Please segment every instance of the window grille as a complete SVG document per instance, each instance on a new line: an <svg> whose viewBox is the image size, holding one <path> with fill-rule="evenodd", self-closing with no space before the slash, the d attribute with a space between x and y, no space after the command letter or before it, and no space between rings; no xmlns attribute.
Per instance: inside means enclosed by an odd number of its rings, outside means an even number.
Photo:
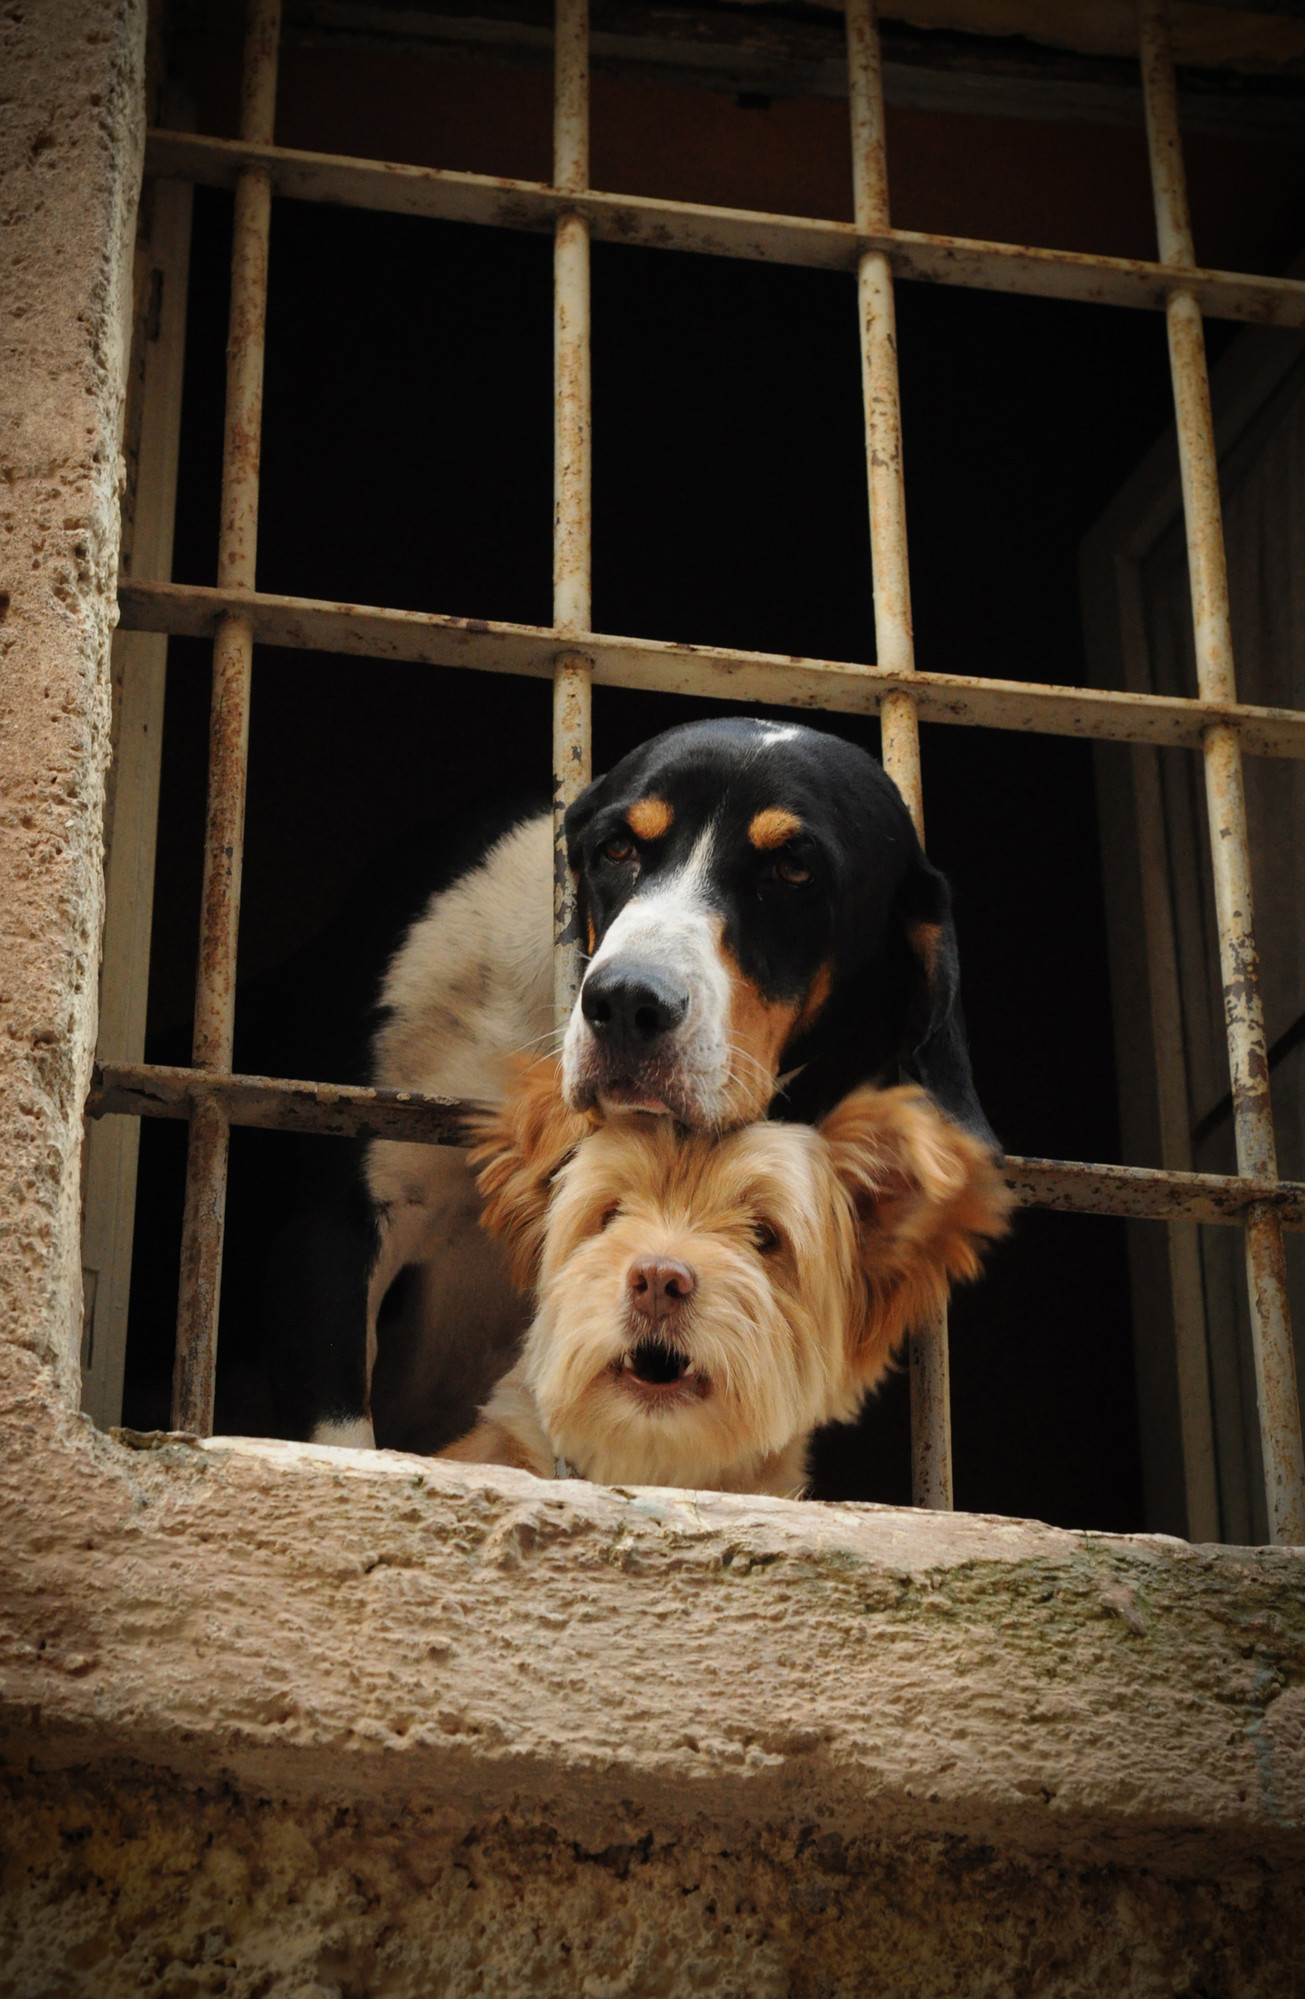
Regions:
<svg viewBox="0 0 1305 1999"><path fill-rule="evenodd" d="M123 630L212 637L214 655L201 944L191 1069L105 1062L98 1068L87 1112L190 1119L172 1422L204 1435L212 1429L229 1126L456 1143L457 1106L411 1093L232 1075L234 996L253 647L264 644L552 678L553 688L555 1015L568 1015L581 973L573 890L560 841L561 814L590 777L590 690L595 683L880 716L884 763L924 836L918 724L930 721L1193 749L1204 759L1238 1170L1234 1176L1010 1157L1006 1174L1021 1204L1087 1213L1228 1224L1243 1229L1270 1534L1274 1542L1305 1543L1305 1463L1287 1305L1282 1228L1305 1226L1305 1186L1278 1179L1256 956L1241 756L1305 757L1305 712L1238 702L1202 315L1305 329L1305 282L1199 269L1192 242L1165 0L1138 0L1139 45L1159 261L1145 262L896 230L889 217L881 50L873 0L846 0L855 219L851 224L598 192L588 185L588 0L556 0L552 184L529 183L281 148L273 142L281 0L250 0L237 141L160 130L150 133L145 170L163 181L235 189L235 209L218 579L213 588L126 578L119 590ZM272 195L554 234L554 624L541 628L275 596L256 590L259 439ZM857 273L877 659L871 666L605 636L591 632L589 250L591 237ZM1165 312L1176 415L1198 677L1196 699L917 672L913 651L894 311L896 277ZM952 1506L946 1318L913 1337L910 1354L913 1500L921 1506Z"/></svg>

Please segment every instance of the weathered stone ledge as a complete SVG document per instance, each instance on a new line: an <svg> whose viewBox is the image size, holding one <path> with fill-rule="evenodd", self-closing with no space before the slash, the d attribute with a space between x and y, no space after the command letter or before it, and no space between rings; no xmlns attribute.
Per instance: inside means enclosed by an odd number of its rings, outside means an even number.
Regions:
<svg viewBox="0 0 1305 1999"><path fill-rule="evenodd" d="M289 1799L410 1804L450 1818L493 1814L628 1839L631 1826L815 1824L890 1840L957 1835L1015 1853L1102 1858L1206 1878L1247 1862L1295 1871L1305 1858L1305 1551L1196 1548L1169 1539L1068 1533L1026 1521L653 1490L621 1491L415 1458L233 1439L112 1442L42 1398L35 1378L10 1403L0 1493L8 1576L0 1635L0 1745L29 1768L119 1764Z"/></svg>

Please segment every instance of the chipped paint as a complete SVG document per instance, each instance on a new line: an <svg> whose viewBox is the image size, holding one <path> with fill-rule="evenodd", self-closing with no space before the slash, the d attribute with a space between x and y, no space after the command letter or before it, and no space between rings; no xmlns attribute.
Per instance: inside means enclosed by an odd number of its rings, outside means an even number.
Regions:
<svg viewBox="0 0 1305 1999"><path fill-rule="evenodd" d="M254 629L248 615L235 610L222 616L215 632L209 744L208 796L193 1045L195 1066L229 1070L232 1061ZM255 587L268 259L272 185L266 166L247 164L236 181L218 563L218 586L241 594ZM195 1110L189 1138L172 1410L174 1426L206 1435L212 1426L229 1138L220 1108L212 1100ZM270 143L273 137L281 0L251 0L247 18L241 97L241 138L252 143Z"/></svg>
<svg viewBox="0 0 1305 1999"><path fill-rule="evenodd" d="M1269 1182L1278 1178L1265 1029L1258 972L1241 741L1232 723L1211 725L1203 734L1204 771L1238 1171ZM1236 684L1218 466L1200 305L1194 292L1179 282L1170 292L1166 309L1183 501L1198 684L1202 699L1235 702ZM1280 1219L1268 1204L1249 1211L1245 1241L1249 1300L1267 1505L1272 1539L1295 1544L1305 1541L1305 1464ZM1157 232L1162 263L1177 270L1191 265L1193 250L1166 0L1139 0L1142 76Z"/></svg>

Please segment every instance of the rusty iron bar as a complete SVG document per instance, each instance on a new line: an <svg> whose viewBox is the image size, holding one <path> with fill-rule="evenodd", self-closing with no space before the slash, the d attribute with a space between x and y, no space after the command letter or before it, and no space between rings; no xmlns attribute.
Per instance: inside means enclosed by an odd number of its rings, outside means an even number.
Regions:
<svg viewBox="0 0 1305 1999"><path fill-rule="evenodd" d="M159 1065L107 1063L97 1066L85 1113L92 1118L116 1115L185 1119L198 1101L215 1100L228 1124L328 1136L395 1139L410 1143L453 1144L465 1142L467 1121L485 1108L481 1104L407 1091L251 1076ZM1018 1206L1048 1208L1061 1212L1240 1226L1257 1204L1271 1205L1286 1229L1305 1229L1305 1183L1007 1156L1001 1170Z"/></svg>
<svg viewBox="0 0 1305 1999"><path fill-rule="evenodd" d="M1251 755L1305 758L1305 711L919 671L907 677L864 665L585 633L579 635L596 684L855 714L877 714L885 694L898 685L910 690L922 718L936 723L1200 749L1211 722L1233 723ZM119 586L120 628L211 637L224 611L237 608L252 619L257 644L552 679L558 644L555 629L255 593L227 592L204 586L122 579Z"/></svg>
<svg viewBox="0 0 1305 1999"><path fill-rule="evenodd" d="M915 671L904 488L893 269L886 249L863 249L857 271L877 665L909 681ZM855 227L862 236L884 236L890 229L882 55L874 0L845 0ZM935 1510L951 1510L953 1503L947 1315L944 1307L909 1340L913 1504ZM924 816L917 705L913 694L900 687L884 695L880 708L882 762L906 803L920 841L924 843Z"/></svg>
<svg viewBox="0 0 1305 1999"><path fill-rule="evenodd" d="M569 208L556 216L554 251L554 479L553 624L555 633L569 639L591 626L592 496L589 225L581 214ZM554 978L554 1025L559 1038L564 1032L582 977L583 942L578 929L576 887L567 863L563 824L565 811L590 781L592 664L584 652L567 644L553 656ZM554 98L554 187L568 196L586 189L589 177L589 46L588 0L556 0Z"/></svg>
<svg viewBox="0 0 1305 1999"><path fill-rule="evenodd" d="M236 967L246 791L253 629L248 613L233 609L220 618L214 637L206 831L192 1059L198 1068L229 1070L233 1050ZM236 181L218 564L218 588L251 592L255 584L264 349L272 180L266 165L243 165ZM206 1436L212 1432L229 1139L228 1125L215 1098L196 1099L190 1125L172 1401L173 1426ZM240 111L241 139L267 145L274 130L281 0L248 0Z"/></svg>
<svg viewBox="0 0 1305 1999"><path fill-rule="evenodd" d="M1204 732L1204 770L1239 1173L1271 1183L1278 1177L1255 929L1240 738L1235 725L1215 723ZM1235 702L1236 687L1218 469L1200 305L1193 291L1180 282L1170 289L1166 310L1186 532L1198 686L1206 699ZM1268 1202L1251 1209L1244 1236L1269 1533L1274 1544L1305 1544L1305 1464L1280 1219ZM1145 112L1160 260L1169 269L1189 270L1194 260L1166 0L1138 0L1139 34Z"/></svg>
<svg viewBox="0 0 1305 1999"><path fill-rule="evenodd" d="M592 765L592 666L585 654L568 650L555 658L553 678L554 992L554 1027L558 1041L564 1033L582 979L585 946L578 923L577 885L568 865L563 827L566 810L589 783Z"/></svg>
<svg viewBox="0 0 1305 1999"><path fill-rule="evenodd" d="M893 275L886 253L871 249L858 259L858 286L877 665L902 676L915 671L906 528ZM873 0L849 0L846 8L855 217L858 229L867 234L888 230L889 216L881 50ZM884 765L903 794L922 843L924 831L917 711L911 695L899 690L885 697L880 710Z"/></svg>
<svg viewBox="0 0 1305 1999"><path fill-rule="evenodd" d="M227 1124L298 1133L443 1145L468 1143L467 1121L486 1107L478 1104L404 1090L350 1086L143 1064L102 1064L96 1068L85 1112L92 1118L121 1115L179 1119L189 1117L195 1104L215 1103Z"/></svg>
<svg viewBox="0 0 1305 1999"><path fill-rule="evenodd" d="M907 1342L910 1395L910 1421L912 1476L912 1505L931 1510L952 1510L954 1504L950 1394L948 1313L945 1307L930 1322L911 1332Z"/></svg>
<svg viewBox="0 0 1305 1999"><path fill-rule="evenodd" d="M1195 1223L1242 1226L1258 1203L1272 1205L1285 1228L1305 1228L1305 1183L1203 1174L1178 1170L1033 1159L1007 1155L1003 1162L1003 1175L1019 1206L1046 1208L1060 1212L1111 1215L1129 1219L1183 1220Z"/></svg>
<svg viewBox="0 0 1305 1999"><path fill-rule="evenodd" d="M148 136L146 170L156 176L230 188L246 161L267 166L278 194L290 198L528 231L553 231L557 216L567 210L583 215L594 239L853 273L866 248L885 252L896 278L1162 312L1174 282L1172 270L1159 263L894 229L864 233L855 224L589 190L570 196L549 185L155 130ZM1208 316L1294 327L1305 327L1305 281L1211 270L1194 266L1183 273L1184 284Z"/></svg>

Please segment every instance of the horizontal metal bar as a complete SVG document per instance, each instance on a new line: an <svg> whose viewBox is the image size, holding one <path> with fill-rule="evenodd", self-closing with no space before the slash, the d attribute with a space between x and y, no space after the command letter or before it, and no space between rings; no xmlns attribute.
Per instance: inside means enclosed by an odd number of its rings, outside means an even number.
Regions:
<svg viewBox="0 0 1305 1999"><path fill-rule="evenodd" d="M1198 748L1204 730L1217 721L1235 724L1247 754L1305 758L1305 711L920 672L906 674L869 666L582 633L564 642L592 660L594 683L760 704L864 714L877 713L886 695L909 690L925 722ZM552 629L197 586L123 579L118 593L122 628L209 637L221 617L236 610L252 618L255 640L264 645L552 679L560 638Z"/></svg>
<svg viewBox="0 0 1305 1999"><path fill-rule="evenodd" d="M425 1144L456 1145L466 1142L465 1118L481 1106L414 1092L225 1074L197 1069L151 1065L97 1065L85 1111L92 1118L115 1115L186 1119L197 1101L216 1102L230 1125L361 1139L388 1139Z"/></svg>
<svg viewBox="0 0 1305 1999"><path fill-rule="evenodd" d="M1176 285L1193 295L1208 316L1305 328L1305 281L1193 269L1178 270L1161 264L891 229L868 234L847 223L596 192L564 193L547 185L153 130L147 144L147 171L162 177L233 188L240 166L259 165L271 174L274 192L284 197L522 230L551 232L560 212L581 213L595 239L853 273L867 249L886 253L896 278L1160 311Z"/></svg>
<svg viewBox="0 0 1305 1999"><path fill-rule="evenodd" d="M1004 1175L1021 1206L1140 1219L1184 1220L1216 1224L1242 1224L1252 1207L1273 1207L1285 1228L1305 1228L1305 1184L1122 1166L1044 1160L1006 1156Z"/></svg>
<svg viewBox="0 0 1305 1999"><path fill-rule="evenodd" d="M319 1135L451 1145L467 1142L466 1120L484 1108L479 1104L391 1089L374 1089L143 1064L97 1065L86 1107L87 1116L125 1115L185 1119L197 1100L216 1102L228 1124ZM1073 1212L1155 1219L1183 1218L1205 1223L1239 1224L1252 1206L1273 1207L1285 1228L1305 1228L1305 1184L1007 1156L1003 1174L1019 1205Z"/></svg>

